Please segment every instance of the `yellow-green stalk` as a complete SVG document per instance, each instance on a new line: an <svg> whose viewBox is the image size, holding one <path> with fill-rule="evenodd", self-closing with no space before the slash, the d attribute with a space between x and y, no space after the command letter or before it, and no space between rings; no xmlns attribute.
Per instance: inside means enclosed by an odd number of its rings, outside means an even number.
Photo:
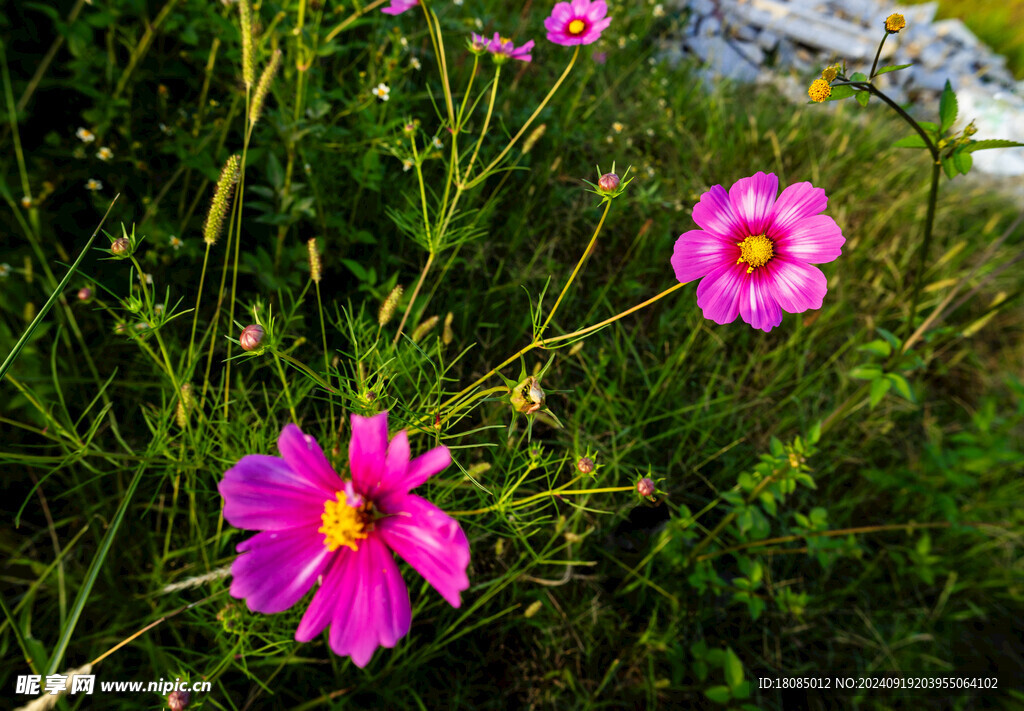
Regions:
<svg viewBox="0 0 1024 711"><path fill-rule="evenodd" d="M211 246L215 244L222 230L224 222L230 204L232 188L238 180L241 161L240 156L234 154L226 162L216 185L215 192L203 229L203 237L207 245Z"/></svg>

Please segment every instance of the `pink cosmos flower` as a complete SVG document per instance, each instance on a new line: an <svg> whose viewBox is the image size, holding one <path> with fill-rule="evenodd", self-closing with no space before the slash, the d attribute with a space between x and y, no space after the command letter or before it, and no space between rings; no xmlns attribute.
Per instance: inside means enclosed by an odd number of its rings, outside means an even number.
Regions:
<svg viewBox="0 0 1024 711"><path fill-rule="evenodd" d="M697 289L697 300L705 317L719 324L731 323L739 314L749 325L767 332L781 323L783 311L797 313L821 307L828 286L824 274L813 265L832 261L840 256L845 239L833 218L820 214L828 204L825 191L806 182L790 185L779 196L777 175L758 172L754 176L738 180L728 192L719 184L703 194L693 210L693 220L703 229L687 231L677 239L671 260L677 279L684 283L704 277Z"/></svg>
<svg viewBox="0 0 1024 711"><path fill-rule="evenodd" d="M410 448L405 430L388 441L387 412L369 418L352 415L348 481L336 474L316 441L293 424L286 425L277 442L283 458L257 454L244 456L225 475L218 488L224 500L224 516L232 526L261 531L236 547L241 554L232 565L231 595L245 599L252 610L269 614L289 609L319 582L318 587L294 635L297 642L310 641L330 624L329 643L335 654L348 655L359 668L367 664L378 646L392 647L410 630L411 614L409 595L392 553L397 553L455 607L460 607L460 592L468 588L469 543L459 524L437 507L409 491L451 464L449 450L441 445L410 461Z"/></svg>
<svg viewBox="0 0 1024 711"><path fill-rule="evenodd" d="M548 31L547 38L551 42L562 45L573 45L590 44L596 41L611 22L611 18L606 18L607 6L603 0L571 0L571 2L560 2L556 4L550 16L545 19L545 27Z"/></svg>
<svg viewBox="0 0 1024 711"><path fill-rule="evenodd" d="M502 38L496 31L493 38L487 45L487 50L494 54L496 59L503 62L509 58L527 62L532 62L531 53L535 41L531 40L516 48L511 40Z"/></svg>
<svg viewBox="0 0 1024 711"><path fill-rule="evenodd" d="M403 13L415 6L419 4L418 0L390 0L390 4L388 6L381 9L383 13L391 15L398 15Z"/></svg>

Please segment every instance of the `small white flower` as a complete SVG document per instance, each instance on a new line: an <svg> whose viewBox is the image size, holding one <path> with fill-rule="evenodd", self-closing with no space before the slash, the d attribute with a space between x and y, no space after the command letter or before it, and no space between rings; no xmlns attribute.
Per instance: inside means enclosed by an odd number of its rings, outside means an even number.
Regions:
<svg viewBox="0 0 1024 711"><path fill-rule="evenodd" d="M86 143L89 143L94 141L96 137L92 132L85 128L79 127L76 132L76 136L82 141Z"/></svg>
<svg viewBox="0 0 1024 711"><path fill-rule="evenodd" d="M403 37L400 38L400 43L403 48L407 48L408 46L408 42L407 38L403 36Z"/></svg>
<svg viewBox="0 0 1024 711"><path fill-rule="evenodd" d="M25 195L21 199L21 204L23 208L27 209L31 207L33 202L30 196Z"/></svg>
<svg viewBox="0 0 1024 711"><path fill-rule="evenodd" d="M652 137L656 134L653 128L647 128L645 132L647 136Z"/></svg>
<svg viewBox="0 0 1024 711"><path fill-rule="evenodd" d="M613 136L609 134L609 135L606 136L606 142L610 144L614 142L614 140Z"/></svg>
<svg viewBox="0 0 1024 711"><path fill-rule="evenodd" d="M404 172L408 172L413 166L413 162L407 159L402 162L403 166L403 170Z"/></svg>
<svg viewBox="0 0 1024 711"><path fill-rule="evenodd" d="M311 175L312 171L312 166L308 163L304 163L304 164L303 168L306 175Z"/></svg>
<svg viewBox="0 0 1024 711"><path fill-rule="evenodd" d="M114 155L110 148L105 146L99 148L96 157L103 161L108 161L113 158Z"/></svg>
<svg viewBox="0 0 1024 711"><path fill-rule="evenodd" d="M453 0L453 4L457 6L462 6L463 4L463 0Z"/></svg>
<svg viewBox="0 0 1024 711"><path fill-rule="evenodd" d="M94 191L98 191L102 189L102 185L101 181L94 179L90 178L87 182L85 186L87 190Z"/></svg>
<svg viewBox="0 0 1024 711"><path fill-rule="evenodd" d="M389 99L390 88L384 83L380 83L375 87L371 91L376 97L382 101L388 101Z"/></svg>
<svg viewBox="0 0 1024 711"><path fill-rule="evenodd" d="M434 148L439 149L443 148L443 144L441 140L436 136L432 138L431 144Z"/></svg>
<svg viewBox="0 0 1024 711"><path fill-rule="evenodd" d="M664 8L660 3L654 6L652 12L653 16L657 18L663 17L665 14Z"/></svg>
<svg viewBox="0 0 1024 711"><path fill-rule="evenodd" d="M148 285L152 285L154 282L153 275L148 273L144 275L145 280Z"/></svg>
<svg viewBox="0 0 1024 711"><path fill-rule="evenodd" d="M617 44L619 48L625 48L626 44L626 38L624 37L619 37L617 41Z"/></svg>
<svg viewBox="0 0 1024 711"><path fill-rule="evenodd" d="M415 70L421 69L422 64L418 58L412 57L410 60L410 66Z"/></svg>
<svg viewBox="0 0 1024 711"><path fill-rule="evenodd" d="M477 29L482 29L483 27L483 23L481 19L479 18L474 18L474 24Z"/></svg>
<svg viewBox="0 0 1024 711"><path fill-rule="evenodd" d="M655 170L650 166L645 166L644 168L645 174L649 177L654 177L655 173Z"/></svg>
<svg viewBox="0 0 1024 711"><path fill-rule="evenodd" d="M12 270L11 266L7 263L0 263L0 278L7 278L10 274Z"/></svg>
<svg viewBox="0 0 1024 711"><path fill-rule="evenodd" d="M172 135L174 130L163 123L159 123L159 127L162 132L166 135Z"/></svg>
<svg viewBox="0 0 1024 711"><path fill-rule="evenodd" d="M173 234L169 239L169 243L172 248L177 251L183 246L183 241Z"/></svg>
<svg viewBox="0 0 1024 711"><path fill-rule="evenodd" d="M624 124L617 121L612 123L612 129L617 133L621 133L624 128Z"/></svg>

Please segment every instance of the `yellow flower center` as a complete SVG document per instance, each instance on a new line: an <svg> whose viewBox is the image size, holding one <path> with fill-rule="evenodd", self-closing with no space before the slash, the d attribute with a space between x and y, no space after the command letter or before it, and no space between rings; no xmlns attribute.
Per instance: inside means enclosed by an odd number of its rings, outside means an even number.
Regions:
<svg viewBox="0 0 1024 711"><path fill-rule="evenodd" d="M737 264L748 263L747 273L753 272L754 268L764 266L774 257L773 241L764 234L749 236L741 242L737 243L741 251Z"/></svg>
<svg viewBox="0 0 1024 711"><path fill-rule="evenodd" d="M898 13L894 13L886 18L885 25L885 29L890 33L897 33L906 26L906 22L904 16Z"/></svg>
<svg viewBox="0 0 1024 711"><path fill-rule="evenodd" d="M824 79L815 79L808 88L808 94L811 100L815 102L824 102L831 94L831 88L829 82Z"/></svg>
<svg viewBox="0 0 1024 711"><path fill-rule="evenodd" d="M324 544L328 550L332 552L345 545L355 552L358 548L357 541L367 538L369 529L372 528L372 505L368 502L358 507L349 505L345 491L338 491L335 500L327 500L324 505L322 520L323 525L317 530L325 535Z"/></svg>
<svg viewBox="0 0 1024 711"><path fill-rule="evenodd" d="M574 19L569 23L568 28L568 33L572 35L578 35L582 33L586 27L586 23L582 20L578 19Z"/></svg>

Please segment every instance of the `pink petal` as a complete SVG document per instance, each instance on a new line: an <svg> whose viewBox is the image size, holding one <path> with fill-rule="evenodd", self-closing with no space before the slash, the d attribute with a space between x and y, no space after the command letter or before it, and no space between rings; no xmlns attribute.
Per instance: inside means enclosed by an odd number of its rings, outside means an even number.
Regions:
<svg viewBox="0 0 1024 711"><path fill-rule="evenodd" d="M772 208L768 236L775 238L779 238L787 234L794 224L803 219L820 213L827 207L827 198L823 189L814 187L808 182L802 182L791 185L784 189Z"/></svg>
<svg viewBox="0 0 1024 711"><path fill-rule="evenodd" d="M753 176L736 181L729 191L729 198L735 212L745 224L748 235L755 235L764 234L770 224L769 220L772 207L778 192L778 179L776 174L759 172Z"/></svg>
<svg viewBox="0 0 1024 711"><path fill-rule="evenodd" d="M357 587L349 583L354 579L354 572L356 565L356 552L342 546L334 555L320 585L296 630L295 639L300 642L308 642L318 635L334 618L336 610L345 611L351 609L351 601Z"/></svg>
<svg viewBox="0 0 1024 711"><path fill-rule="evenodd" d="M283 429L278 439L278 447L284 459L296 474L305 477L332 498L342 487L342 480L331 466L323 451L313 437L305 434L294 424L288 424Z"/></svg>
<svg viewBox="0 0 1024 711"><path fill-rule="evenodd" d="M765 275L763 269L757 268L750 276L747 289L741 291L740 302L740 314L744 321L753 327L767 332L782 322L782 311L766 282L772 278Z"/></svg>
<svg viewBox="0 0 1024 711"><path fill-rule="evenodd" d="M470 560L470 552L467 538L458 523L440 509L419 496L411 494L401 498L393 497L389 500L388 516L378 521L377 528L387 545L419 573L454 607L460 607L460 592L468 588L469 584L466 569Z"/></svg>
<svg viewBox="0 0 1024 711"><path fill-rule="evenodd" d="M604 0L598 0L591 3L586 12L587 17L593 22L600 21L607 13L607 6Z"/></svg>
<svg viewBox="0 0 1024 711"><path fill-rule="evenodd" d="M351 416L352 432L349 449L349 466L354 484L357 491L364 494L374 489L386 474L386 455L388 444L387 411L371 417Z"/></svg>
<svg viewBox="0 0 1024 711"><path fill-rule="evenodd" d="M241 553L231 566L232 577L231 596L244 599L251 610L264 613L276 613L290 608L308 591L326 566L332 555L323 544L323 537L312 526L275 531L261 532L239 544L236 549Z"/></svg>
<svg viewBox="0 0 1024 711"><path fill-rule="evenodd" d="M238 528L257 530L283 530L305 525L319 525L325 501L335 494L318 486L305 476L298 474L282 459L266 455L246 455L227 471L217 487L224 500L224 517L231 525Z"/></svg>
<svg viewBox="0 0 1024 711"><path fill-rule="evenodd" d="M703 311L705 317L721 325L733 322L739 313L739 302L741 294L745 289L748 275L744 264L731 264L721 266L707 275L699 284L696 292L698 305Z"/></svg>
<svg viewBox="0 0 1024 711"><path fill-rule="evenodd" d="M777 256L764 267L768 274L767 285L782 309L790 313L800 313L808 310L821 308L827 289L827 280L821 270L811 265Z"/></svg>
<svg viewBox="0 0 1024 711"><path fill-rule="evenodd" d="M693 218L695 223L705 231L738 242L746 237L745 226L734 211L727 192L721 185L716 185L703 194L693 210Z"/></svg>
<svg viewBox="0 0 1024 711"><path fill-rule="evenodd" d="M376 536L369 536L360 546L353 556L348 578L341 584L351 586L350 603L345 609L336 605L329 635L331 649L337 654L349 656L358 667L365 667L378 646L392 647L409 631L411 622L411 608L407 589L392 555L383 542Z"/></svg>
<svg viewBox="0 0 1024 711"><path fill-rule="evenodd" d="M451 463L451 454L447 447L441 445L430 450L411 461L401 487L407 492L421 485L434 475L448 467Z"/></svg>
<svg viewBox="0 0 1024 711"><path fill-rule="evenodd" d="M671 261L677 280L686 283L703 277L724 264L734 264L739 255L739 249L735 243L701 230L691 230L679 236L675 244Z"/></svg>
<svg viewBox="0 0 1024 711"><path fill-rule="evenodd" d="M777 254L785 257L792 261L804 261L814 263L826 263L834 260L841 255L841 248L845 241L840 228L831 217L824 215L816 215L799 220L790 228L786 236L776 240Z"/></svg>
<svg viewBox="0 0 1024 711"><path fill-rule="evenodd" d="M585 17L590 5L590 0L571 0L571 7L575 16L580 17Z"/></svg>

